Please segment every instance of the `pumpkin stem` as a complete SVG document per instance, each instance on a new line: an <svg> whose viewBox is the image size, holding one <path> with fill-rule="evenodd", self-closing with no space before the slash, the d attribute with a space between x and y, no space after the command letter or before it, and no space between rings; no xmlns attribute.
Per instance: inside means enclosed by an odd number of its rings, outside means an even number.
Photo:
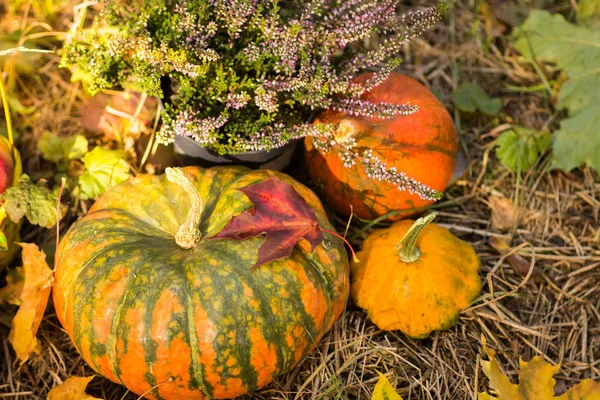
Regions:
<svg viewBox="0 0 600 400"><path fill-rule="evenodd" d="M182 187L189 196L191 201L191 207L186 217L185 221L178 230L175 235L175 241L182 249L191 249L200 240L202 236L199 230L199 226L203 207L202 200L195 185L186 177L182 169L168 167L165 171L168 180Z"/></svg>
<svg viewBox="0 0 600 400"><path fill-rule="evenodd" d="M338 143L343 143L356 136L360 131L360 126L354 120L350 119L343 119L339 122L333 135L335 139Z"/></svg>
<svg viewBox="0 0 600 400"><path fill-rule="evenodd" d="M437 217L438 213L433 211L432 213L415 221L401 240L396 247L401 260L406 263L410 263L418 260L420 256L421 252L416 246L416 242L420 234L425 227Z"/></svg>

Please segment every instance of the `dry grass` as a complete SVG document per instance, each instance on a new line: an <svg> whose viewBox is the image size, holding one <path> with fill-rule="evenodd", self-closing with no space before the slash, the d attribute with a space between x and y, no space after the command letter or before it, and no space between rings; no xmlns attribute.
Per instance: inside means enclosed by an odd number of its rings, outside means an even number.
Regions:
<svg viewBox="0 0 600 400"><path fill-rule="evenodd" d="M477 391L486 390L487 382L480 369L481 337L485 336L510 377L517 378L519 356L527 360L541 354L550 362L563 364L557 378L556 392L561 393L583 378L600 378L600 232L598 219L600 211L600 181L598 175L587 169L568 174L548 170L546 161L539 163L520 179L498 164L492 148L496 125L512 122L535 128L554 127L556 117L543 93L508 92L503 85L532 85L541 82L534 70L509 48L506 37L500 34L502 26L482 17L485 8L475 10L464 1L458 0L449 22L409 47L401 70L416 77L438 93L450 108L449 95L460 81L476 81L490 93L503 99L505 115L492 122L487 118L455 114L462 141L471 161L466 175L448 191L446 199L437 205L440 216L438 221L475 247L482 261L483 296L464 313L456 326L448 331L436 333L426 340L414 341L398 332L381 332L370 323L363 312L351 305L333 330L310 356L293 371L257 393L242 399L369 399L379 371L387 374L404 399L475 399ZM7 339L8 328L0 324L0 399L43 399L50 388L72 375L85 376L93 373L80 358L49 307L38 334L43 351L19 369ZM27 171L39 177L47 170L36 149L36 143L42 131L67 133L80 131L78 118L82 98L79 86L70 84L63 72L57 71L57 56L44 56L45 63L37 72L41 82L17 81L18 90L39 111L21 120L21 147ZM522 211L518 222L505 233L491 226L491 196L504 196L512 199ZM487 243L491 236L505 239L536 274L528 279L521 270L516 270ZM106 399L137 399L134 395L102 378L97 378L89 386L89 392ZM24 239L51 242L45 231L30 229ZM357 246L365 235L361 225L354 223L349 233ZM70 17L67 13L57 18L57 25L64 26ZM63 223L62 230L76 217L71 215ZM291 171L302 180L303 171ZM477 43L489 43L487 49Z"/></svg>

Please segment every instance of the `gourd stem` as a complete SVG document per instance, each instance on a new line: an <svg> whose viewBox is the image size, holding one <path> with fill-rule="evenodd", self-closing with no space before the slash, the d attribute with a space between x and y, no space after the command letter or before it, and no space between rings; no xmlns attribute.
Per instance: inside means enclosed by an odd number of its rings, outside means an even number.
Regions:
<svg viewBox="0 0 600 400"><path fill-rule="evenodd" d="M175 235L175 241L182 249L190 249L202 238L199 228L203 207L202 200L194 184L188 179L180 168L172 168L168 167L165 171L168 180L182 187L189 196L191 202L191 206L186 217L185 221L179 228Z"/></svg>
<svg viewBox="0 0 600 400"><path fill-rule="evenodd" d="M417 239L424 228L435 219L438 214L437 212L432 212L432 213L415 221L401 240L396 247L401 260L406 263L416 262L419 259L421 252L416 246Z"/></svg>

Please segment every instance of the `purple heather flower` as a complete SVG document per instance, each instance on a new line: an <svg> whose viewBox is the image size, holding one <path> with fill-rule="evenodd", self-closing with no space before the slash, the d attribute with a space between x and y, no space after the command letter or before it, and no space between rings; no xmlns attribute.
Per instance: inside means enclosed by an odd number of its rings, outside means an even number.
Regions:
<svg viewBox="0 0 600 400"><path fill-rule="evenodd" d="M251 43L242 51L247 61L251 63L254 62L258 61L261 57L261 48L257 45L253 43Z"/></svg>
<svg viewBox="0 0 600 400"><path fill-rule="evenodd" d="M259 109L267 112L272 113L277 112L279 105L277 98L277 93L271 90L265 90L264 87L259 87L256 92L255 103Z"/></svg>
<svg viewBox="0 0 600 400"><path fill-rule="evenodd" d="M250 96L245 92L240 93L229 93L227 97L226 103L226 107L234 109L241 109L245 107L250 99Z"/></svg>
<svg viewBox="0 0 600 400"><path fill-rule="evenodd" d="M412 12L401 16L400 21L397 25L404 30L385 40L377 49L367 52L364 56L355 58L345 67L344 74L353 74L370 66L376 65L389 59L399 52L404 44L418 36L434 26L436 22L441 19L442 15L439 6L433 6L417 12Z"/></svg>
<svg viewBox="0 0 600 400"><path fill-rule="evenodd" d="M246 151L270 150L276 148L282 147L291 141L307 137L321 138L326 137L330 139L334 130L334 126L329 124L301 124L286 128L285 124L281 123L276 123L247 140L242 141L243 146Z"/></svg>
<svg viewBox="0 0 600 400"><path fill-rule="evenodd" d="M214 134L227 123L228 118L222 115L215 117L208 117L202 118L192 111L187 109L178 113L174 119L165 122L161 130L158 135L159 139L164 142L177 135L190 137L203 146L207 146L214 144L218 141L218 136Z"/></svg>
<svg viewBox="0 0 600 400"><path fill-rule="evenodd" d="M392 118L397 115L409 115L418 111L418 107L408 103L399 105L381 102L382 103L374 103L358 99L350 98L346 98L338 101L333 104L329 109L357 116L363 116L373 118Z"/></svg>
<svg viewBox="0 0 600 400"><path fill-rule="evenodd" d="M389 182L396 186L400 190L407 190L412 194L416 194L421 198L427 200L434 200L438 199L438 192L428 186L408 177L405 172L398 172L395 167L387 168L384 162L378 157L374 155L372 149L369 149L365 151L358 157L365 167L369 177L380 181Z"/></svg>
<svg viewBox="0 0 600 400"><path fill-rule="evenodd" d="M208 48L209 39L213 38L217 32L218 28L217 24L213 21L208 22L202 26L202 29L198 29L199 19L198 15L188 11L186 0L176 4L174 11L181 19L176 27L179 34L182 39L181 41L184 48L199 59L206 61L216 61L219 57L217 52L213 49Z"/></svg>
<svg viewBox="0 0 600 400"><path fill-rule="evenodd" d="M396 58L389 61L387 65L385 65L369 79L366 83L364 87L364 92L368 92L379 85L388 78L391 73L399 66L402 60L400 58Z"/></svg>
<svg viewBox="0 0 600 400"><path fill-rule="evenodd" d="M332 30L335 46L339 47L343 47L350 43L368 36L377 31L386 31L385 27L395 18L395 9L399 0L373 0L368 2L360 1L347 1L342 3L339 7L332 10L326 18L329 22L329 26Z"/></svg>
<svg viewBox="0 0 600 400"><path fill-rule="evenodd" d="M249 17L256 12L257 1L251 0L209 0L209 4L213 7L217 18L222 21L227 28L229 35L233 38L239 38L242 30L242 26L246 23Z"/></svg>

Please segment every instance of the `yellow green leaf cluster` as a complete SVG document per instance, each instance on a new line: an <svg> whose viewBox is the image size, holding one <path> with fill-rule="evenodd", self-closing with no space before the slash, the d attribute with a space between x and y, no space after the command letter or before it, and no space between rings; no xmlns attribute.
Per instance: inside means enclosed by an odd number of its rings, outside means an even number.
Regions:
<svg viewBox="0 0 600 400"><path fill-rule="evenodd" d="M542 356L533 357L530 363L520 360L519 383L514 385L508 377L503 374L495 357L495 351L487 347L485 338L482 338L483 348L489 359L481 361L483 371L489 379L489 385L497 394L493 396L487 393L478 393L478 400L600 400L600 384L590 380L585 380L574 386L570 390L558 397L554 397L554 387L556 382L553 377L560 368L560 364L553 366L544 360Z"/></svg>
<svg viewBox="0 0 600 400"><path fill-rule="evenodd" d="M44 159L57 163L63 162L67 163L71 160L81 159L88 151L88 142L85 136L79 135L64 137L60 137L55 134L44 132L38 145Z"/></svg>
<svg viewBox="0 0 600 400"><path fill-rule="evenodd" d="M57 206L58 198L42 183L33 183L27 174L23 174L19 179L15 181L14 186L10 187L0 196L4 201L3 206L7 214L13 222L18 223L25 216L31 224L39 225L43 227L50 228L56 225L57 219ZM63 211L62 206L59 210L58 220L62 219Z"/></svg>
<svg viewBox="0 0 600 400"><path fill-rule="evenodd" d="M82 159L85 169L84 173L79 178L78 184L79 196L82 199L95 199L100 196L109 188L125 181L129 178L129 171L130 167L126 160L126 156L123 150L107 150L96 146L93 150L85 154Z"/></svg>

